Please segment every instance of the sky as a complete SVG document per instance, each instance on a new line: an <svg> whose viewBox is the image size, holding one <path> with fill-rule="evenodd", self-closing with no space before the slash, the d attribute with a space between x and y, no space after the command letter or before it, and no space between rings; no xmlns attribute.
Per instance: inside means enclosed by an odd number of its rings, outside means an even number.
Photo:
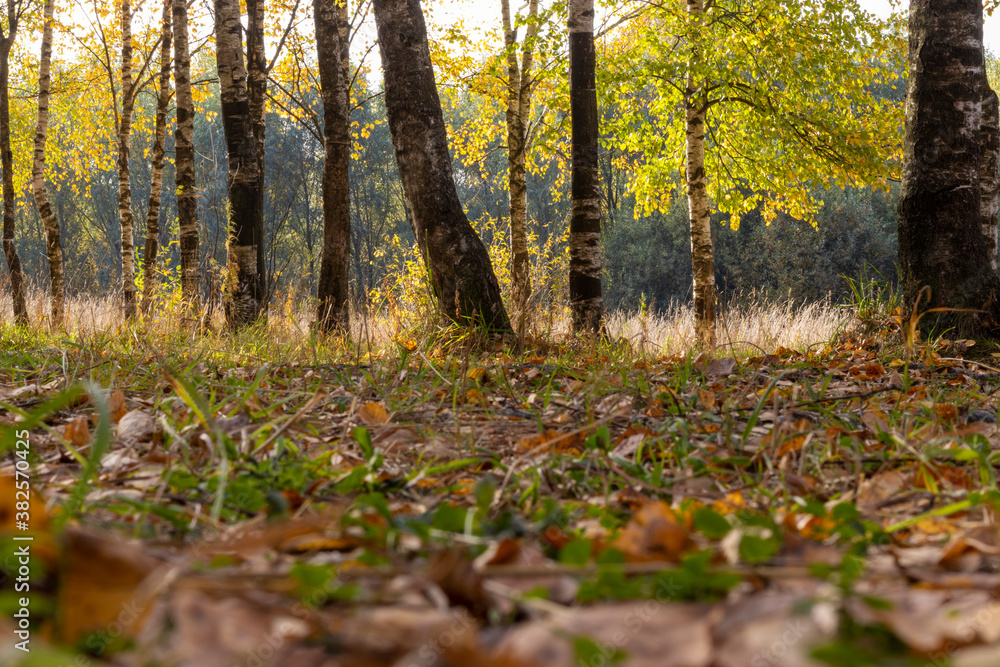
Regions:
<svg viewBox="0 0 1000 667"><path fill-rule="evenodd" d="M1000 54L1000 11L998 11L995 16L991 17L987 16L984 27L984 41L986 48L996 54ZM909 4L905 0L893 2L889 0L859 0L859 4L868 11L875 13L880 16L886 16L892 11L893 5L904 8Z"/></svg>

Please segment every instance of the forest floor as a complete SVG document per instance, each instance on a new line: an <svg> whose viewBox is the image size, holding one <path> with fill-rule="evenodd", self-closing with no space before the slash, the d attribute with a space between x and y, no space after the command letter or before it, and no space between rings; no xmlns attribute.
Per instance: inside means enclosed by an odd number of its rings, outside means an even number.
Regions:
<svg viewBox="0 0 1000 667"><path fill-rule="evenodd" d="M182 331L99 328L67 337L0 326L0 527L3 531L0 660L3 665L487 666L1000 665L1000 511L997 345L986 341L901 342L902 318L889 312L850 323L793 349L759 337L711 353L683 352L620 334L598 343L553 336L503 339L454 330L398 331L380 348L290 335L274 317L269 330L188 339Z"/></svg>

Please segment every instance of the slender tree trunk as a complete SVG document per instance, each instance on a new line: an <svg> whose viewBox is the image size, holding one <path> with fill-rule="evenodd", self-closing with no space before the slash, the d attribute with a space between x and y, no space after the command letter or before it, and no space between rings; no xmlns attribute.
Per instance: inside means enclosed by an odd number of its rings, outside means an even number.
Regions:
<svg viewBox="0 0 1000 667"><path fill-rule="evenodd" d="M8 35L0 35L0 166L2 166L3 204L3 223L2 242L11 284L14 320L17 324L25 326L28 322L24 275L15 244L15 194L13 182L13 160L10 135L9 82L9 55L15 40L18 24L17 17L12 0L8 0Z"/></svg>
<svg viewBox="0 0 1000 667"><path fill-rule="evenodd" d="M350 100L349 98L352 81L350 63L350 48L351 26L349 18L349 13L348 0L336 0L337 10L337 24L340 49L340 61L345 88L348 98L348 109L350 112Z"/></svg>
<svg viewBox="0 0 1000 667"><path fill-rule="evenodd" d="M911 0L909 22L909 58L903 176L898 220L899 253L904 299L912 307L925 285L931 288L930 306L957 309L979 309L984 313L954 312L935 313L922 321L926 326L955 327L957 335L975 335L998 329L1000 281L996 272L996 137L997 113L993 95L985 87L982 4L977 0Z"/></svg>
<svg viewBox="0 0 1000 667"><path fill-rule="evenodd" d="M132 79L131 11L130 0L122 0L121 5L122 16L121 83L122 107L117 139L118 147L119 212L121 229L122 282L123 314L126 319L134 319L136 312L136 292L134 260L135 256L134 241L134 219L131 207L131 193L129 160L130 154L131 124L135 97Z"/></svg>
<svg viewBox="0 0 1000 667"><path fill-rule="evenodd" d="M245 68L239 3L235 0L215 0L216 19L215 23L217 60L222 113L228 153L228 182L230 229L228 249L229 286L225 305L227 320L232 327L243 327L256 322L261 314L264 296L263 281L258 268L258 250L255 233L261 199L257 151L248 99L247 72Z"/></svg>
<svg viewBox="0 0 1000 667"><path fill-rule="evenodd" d="M343 63L344 55L340 38L340 24L337 0L314 0L314 13L320 81L322 89L325 155L322 187L324 228L321 267L318 288L318 305L317 322L320 329L326 332L338 329L349 333L348 275L350 252L350 203L349 186L350 142L350 121L349 102Z"/></svg>
<svg viewBox="0 0 1000 667"><path fill-rule="evenodd" d="M686 182L690 224L695 324L696 333L703 346L713 348L715 344L715 284L714 257L705 165L705 127L707 114L704 95L698 76L702 54L701 36L704 17L704 0L687 0L691 50L685 99L686 119Z"/></svg>
<svg viewBox="0 0 1000 667"><path fill-rule="evenodd" d="M257 270L262 298L266 299L267 291L267 275L264 247L265 151L267 66L264 37L265 0L248 0L247 5L248 18L247 37L247 92L250 116L254 135L258 166L258 200L254 223L253 238L257 253ZM262 308L261 314L266 316L266 308Z"/></svg>
<svg viewBox="0 0 1000 667"><path fill-rule="evenodd" d="M186 0L171 0L174 41L174 74L176 94L175 163L181 272L182 297L188 309L189 317L196 318L200 311L200 272L198 227L193 137L194 109L191 87L187 8Z"/></svg>
<svg viewBox="0 0 1000 667"><path fill-rule="evenodd" d="M374 0L374 7L385 80L385 97L389 122L407 210L420 250L426 259L440 310L457 323L468 325L482 324L491 329L510 330L510 322L501 300L499 285L485 247L469 223L456 192L444 121L431 63L424 20L418 0Z"/></svg>
<svg viewBox="0 0 1000 667"><path fill-rule="evenodd" d="M522 59L519 67L515 45L517 41L517 34L511 20L509 0L501 0L501 6L507 55L508 79L506 122L508 148L511 264L514 301L520 310L524 309L531 294L530 261L527 244L527 234L526 129L530 116L532 82L531 75L534 45L533 40L537 32L537 24L533 19L537 18L538 0L530 0L528 13L529 23L521 50Z"/></svg>
<svg viewBox="0 0 1000 667"><path fill-rule="evenodd" d="M151 170L151 185L147 213L143 268L143 288L142 311L147 315L151 312L152 298L156 284L156 265L158 250L159 222L159 212L160 208L168 105L170 97L171 48L172 37L171 24L171 4L165 2L163 7L160 60L160 70L154 141Z"/></svg>
<svg viewBox="0 0 1000 667"><path fill-rule="evenodd" d="M39 82L37 123L34 147L32 178L35 203L46 233L46 251L49 265L50 281L50 323L53 328L60 329L64 326L64 299L63 266L59 224L47 198L45 182L46 159L45 155L49 113L51 56L53 43L54 0L45 0L43 19L44 23L39 66Z"/></svg>
<svg viewBox="0 0 1000 667"><path fill-rule="evenodd" d="M569 0L569 41L572 165L571 194L569 291L573 331L577 333L598 333L602 327L603 311L601 276L601 243L600 196L598 171L599 123L596 94L596 58L593 33L594 9L592 0Z"/></svg>
<svg viewBox="0 0 1000 667"><path fill-rule="evenodd" d="M980 199L982 230L992 271L996 273L998 266L998 213L1000 213L1000 102L996 93L990 88L984 69L982 111L982 118L980 132Z"/></svg>

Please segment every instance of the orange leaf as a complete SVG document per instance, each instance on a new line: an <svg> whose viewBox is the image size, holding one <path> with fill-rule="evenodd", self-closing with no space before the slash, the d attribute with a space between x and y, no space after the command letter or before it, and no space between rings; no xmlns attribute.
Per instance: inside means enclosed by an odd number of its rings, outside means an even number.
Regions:
<svg viewBox="0 0 1000 667"><path fill-rule="evenodd" d="M389 420L389 415L385 408L379 402L367 402L358 409L356 413L357 418L365 425L370 426L385 425Z"/></svg>
<svg viewBox="0 0 1000 667"><path fill-rule="evenodd" d="M662 501L648 502L638 510L612 545L624 553L627 559L634 562L657 561L679 562L681 556L694 548L695 544L686 530L679 522L674 512Z"/></svg>
<svg viewBox="0 0 1000 667"><path fill-rule="evenodd" d="M76 447L83 447L87 445L91 442L91 435L89 429L89 420L84 416L78 416L71 422L66 425L64 429L63 435L70 443Z"/></svg>
<svg viewBox="0 0 1000 667"><path fill-rule="evenodd" d="M110 396L108 405L111 416L112 422L117 424L128 411L126 404L125 394L119 389L114 391Z"/></svg>

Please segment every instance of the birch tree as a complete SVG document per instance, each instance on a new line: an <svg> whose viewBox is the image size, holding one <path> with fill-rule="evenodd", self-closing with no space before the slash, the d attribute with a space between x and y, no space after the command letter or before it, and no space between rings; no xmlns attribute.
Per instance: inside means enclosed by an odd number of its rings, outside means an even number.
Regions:
<svg viewBox="0 0 1000 667"><path fill-rule="evenodd" d="M338 5L346 7L346 3L335 0L314 0L314 15L319 73L323 106L323 133L324 159L322 192L324 229L318 290L317 324L322 331L349 331L348 285L348 272L350 256L350 214L349 171L351 146L349 101L346 77L347 70L343 65L347 55L341 36L341 14Z"/></svg>
<svg viewBox="0 0 1000 667"><path fill-rule="evenodd" d="M121 284L123 304L123 314L126 319L132 319L136 313L136 289L134 259L135 255L133 236L134 220L132 210L130 172L129 166L132 118L136 91L132 75L132 36L131 32L132 12L130 0L121 0L121 32L122 36L121 57L121 112L119 118L117 137L118 160L117 164L119 188L118 204L121 229L121 255L122 265Z"/></svg>
<svg viewBox="0 0 1000 667"><path fill-rule="evenodd" d="M60 239L59 223L48 200L45 183L46 161L46 143L49 120L49 105L51 93L51 82L50 73L53 42L54 0L46 0L43 12L43 27L38 75L38 88L37 121L34 146L32 176L34 201L45 231L46 241L46 252L49 266L50 288L50 326L59 330L64 324L64 289L62 251Z"/></svg>
<svg viewBox="0 0 1000 667"><path fill-rule="evenodd" d="M258 320L265 306L264 278L258 270L258 240L255 233L261 205L258 154L248 96L247 70L245 66L239 4L237 0L215 0L216 55L219 80L222 115L228 154L228 193L230 226L228 248L228 275L225 299L227 321L234 327L248 326Z"/></svg>
<svg viewBox="0 0 1000 667"><path fill-rule="evenodd" d="M175 165L180 253L182 297L190 315L197 316L200 310L200 280L199 247L193 136L194 118L194 106L191 87L187 5L185 0L171 0L172 26L174 41L174 78L176 94Z"/></svg>
<svg viewBox="0 0 1000 667"><path fill-rule="evenodd" d="M957 327L959 335L975 335L1000 328L1000 280L997 275L998 140L997 98L986 79L983 45L983 7L977 0L911 0L909 20L910 37L903 175L899 211L899 256L904 297L911 307L920 303L923 288L930 287L929 307L962 310L937 312L928 320L940 326Z"/></svg>
<svg viewBox="0 0 1000 667"><path fill-rule="evenodd" d="M897 84L903 50L901 34L890 19L882 20L864 11L856 0L760 0L751 4L738 0L672 0L652 6L636 1L637 15L619 40L608 43L608 84L605 88L605 106L621 110L607 130L609 145L624 157L640 213L668 212L675 192L682 187L688 201L692 253L694 310L697 334L705 346L714 345L716 302L711 213L738 229L741 216L758 209L769 225L781 213L810 222L822 203L815 194L828 185L886 188L898 165L902 106L877 91Z"/></svg>
<svg viewBox="0 0 1000 667"><path fill-rule="evenodd" d="M28 323L28 315L25 291L25 279L15 244L15 206L16 194L14 190L13 171L13 156L11 148L11 128L9 87L10 77L10 53L16 39L19 26L28 5L27 0L6 0L7 28L5 33L0 25L0 168L2 168L3 212L2 243L11 285L14 319L17 324L24 325Z"/></svg>
<svg viewBox="0 0 1000 667"><path fill-rule="evenodd" d="M425 24L418 0L375 0L373 4L385 80L385 98L390 129L403 188L407 212L421 253L425 259L441 312L457 323L467 325L480 323L491 329L510 330L510 322L501 300L499 285L485 247L469 223L456 192L446 131L430 58Z"/></svg>
<svg viewBox="0 0 1000 667"><path fill-rule="evenodd" d="M147 210L146 231L143 259L143 289L142 309L145 315L151 312L152 298L156 285L156 265L158 252L159 220L168 107L171 95L170 85L172 36L171 23L171 3L163 2L160 50L160 69L158 83L157 103L151 169L151 184Z"/></svg>
<svg viewBox="0 0 1000 667"><path fill-rule="evenodd" d="M510 227L511 271L514 302L520 310L524 309L531 294L530 261L527 242L527 192L526 173L527 127L530 119L533 82L532 75L534 42L538 32L538 0L529 0L525 36L520 45L520 63L518 59L518 41L517 28L512 21L509 0L500 0L506 52L507 72L507 100L505 113L508 155L508 184L510 208Z"/></svg>
<svg viewBox="0 0 1000 667"><path fill-rule="evenodd" d="M603 312L601 279L600 202L598 171L598 151L599 143L595 69L596 61L593 30L594 20L594 0L570 0L568 7L572 162L570 229L570 265L569 288L573 332L598 332L602 326Z"/></svg>
<svg viewBox="0 0 1000 667"><path fill-rule="evenodd" d="M709 348L715 347L715 305L716 301L714 255L705 165L705 133L707 110L707 88L701 79L704 24L704 0L687 0L687 11L689 15L689 42L688 73L684 96L684 104L686 124L685 179L688 204L693 276L693 295L696 332L703 345Z"/></svg>

